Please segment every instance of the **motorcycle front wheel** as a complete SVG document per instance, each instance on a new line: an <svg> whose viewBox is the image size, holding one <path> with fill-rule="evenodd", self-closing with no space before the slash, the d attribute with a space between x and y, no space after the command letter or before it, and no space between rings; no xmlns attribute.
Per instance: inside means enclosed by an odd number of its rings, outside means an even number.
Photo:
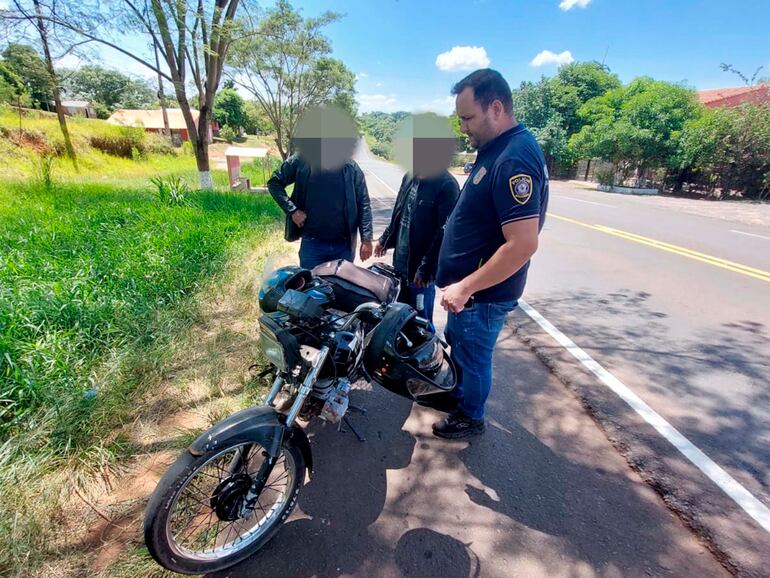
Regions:
<svg viewBox="0 0 770 578"><path fill-rule="evenodd" d="M253 479L263 466L267 453L261 445L252 442L233 444L196 457L186 450L160 480L147 507L144 526L145 542L153 558L165 568L182 574L202 574L222 570L240 562L257 552L274 536L293 509L304 481L305 467L302 452L295 446L285 444L253 507L246 510L243 506Z"/></svg>

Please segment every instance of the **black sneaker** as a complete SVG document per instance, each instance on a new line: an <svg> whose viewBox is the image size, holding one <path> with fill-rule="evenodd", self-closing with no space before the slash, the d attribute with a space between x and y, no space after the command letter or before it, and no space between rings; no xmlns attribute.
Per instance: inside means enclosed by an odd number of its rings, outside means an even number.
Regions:
<svg viewBox="0 0 770 578"><path fill-rule="evenodd" d="M449 414L445 419L433 425L433 434L439 437L449 439L457 439L482 434L485 430L485 422L483 419L475 420L460 414Z"/></svg>

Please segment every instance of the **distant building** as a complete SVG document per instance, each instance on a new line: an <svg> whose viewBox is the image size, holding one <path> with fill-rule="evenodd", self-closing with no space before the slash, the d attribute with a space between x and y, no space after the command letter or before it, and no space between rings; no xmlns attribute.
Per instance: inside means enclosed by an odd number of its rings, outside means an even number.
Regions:
<svg viewBox="0 0 770 578"><path fill-rule="evenodd" d="M82 116L95 119L97 116L94 106L88 101L76 100L63 100L61 103L65 114L69 116Z"/></svg>
<svg viewBox="0 0 770 578"><path fill-rule="evenodd" d="M118 109L106 120L110 124L133 127L143 127L147 132L162 133L164 128L162 110L144 110ZM181 109L169 108L167 114L172 137L181 141L190 141L189 134ZM210 123L208 129L208 143L213 142L213 134L214 124ZM192 113L194 121L197 126L199 115L199 111L193 109Z"/></svg>
<svg viewBox="0 0 770 578"><path fill-rule="evenodd" d="M734 107L744 103L766 104L770 106L770 84L763 84L753 87L747 87L727 88L699 91L697 94L699 101L707 107L712 108L723 108Z"/></svg>

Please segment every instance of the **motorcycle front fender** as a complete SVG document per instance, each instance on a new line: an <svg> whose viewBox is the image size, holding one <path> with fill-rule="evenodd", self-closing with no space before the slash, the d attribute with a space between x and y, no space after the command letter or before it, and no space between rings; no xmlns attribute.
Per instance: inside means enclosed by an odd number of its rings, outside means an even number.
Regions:
<svg viewBox="0 0 770 578"><path fill-rule="evenodd" d="M196 457L219 448L247 442L256 442L263 446L271 456L276 457L280 454L281 448L284 441L297 446L303 455L304 461L309 473L313 471L312 453L309 441L303 430L298 425L288 429L283 420L283 416L270 406L257 406L240 411L219 422L202 434L188 447L188 451Z"/></svg>

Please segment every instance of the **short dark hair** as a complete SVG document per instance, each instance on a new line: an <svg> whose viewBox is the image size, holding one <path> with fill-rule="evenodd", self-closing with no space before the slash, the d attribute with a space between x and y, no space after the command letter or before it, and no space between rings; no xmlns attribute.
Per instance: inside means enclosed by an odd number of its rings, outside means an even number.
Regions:
<svg viewBox="0 0 770 578"><path fill-rule="evenodd" d="M500 100L506 113L513 115L512 93L508 83L498 71L487 68L477 70L468 75L453 86L451 94L456 95L460 94L465 88L469 87L473 89L474 99L482 108L485 111L494 100Z"/></svg>

